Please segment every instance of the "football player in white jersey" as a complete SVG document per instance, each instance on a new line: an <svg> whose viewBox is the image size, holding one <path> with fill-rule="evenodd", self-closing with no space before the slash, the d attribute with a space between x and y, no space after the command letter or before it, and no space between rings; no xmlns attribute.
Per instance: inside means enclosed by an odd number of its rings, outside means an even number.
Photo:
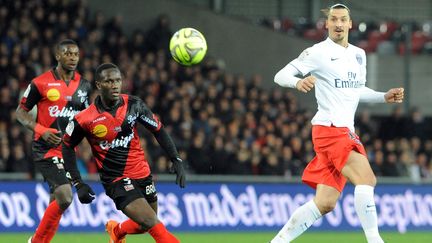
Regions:
<svg viewBox="0 0 432 243"><path fill-rule="evenodd" d="M393 88L386 92L378 92L366 87L366 56L364 50L348 43L348 33L352 26L349 8L342 4L336 4L324 11L327 16L326 25L328 32L327 39L303 51L300 56L288 64L275 75L275 82L281 86L295 88L300 91L306 93L315 88L315 94L318 105L318 110L312 121L312 137L316 156L309 162L302 176L302 181L316 190L315 197L297 209L291 216L289 220L271 242L275 243L290 242L304 232L317 220L334 208L347 180L355 185L354 198L354 205L367 239L368 243L383 243L378 230L376 209L374 199L374 188L376 184L376 178L369 164L364 147L354 132L354 116L359 102L392 103L402 103L404 96L404 88ZM306 76L309 72L311 75L301 79L295 76Z"/></svg>

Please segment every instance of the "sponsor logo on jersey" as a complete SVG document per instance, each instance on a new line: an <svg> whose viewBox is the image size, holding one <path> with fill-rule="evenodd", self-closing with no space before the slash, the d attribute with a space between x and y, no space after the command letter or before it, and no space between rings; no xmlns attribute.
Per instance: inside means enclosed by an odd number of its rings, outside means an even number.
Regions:
<svg viewBox="0 0 432 243"><path fill-rule="evenodd" d="M158 122L149 118L144 115L143 115L139 117L141 118L140 119L144 122L156 128L158 127Z"/></svg>
<svg viewBox="0 0 432 243"><path fill-rule="evenodd" d="M102 117L99 117L92 121L92 123L94 123L105 120L107 118L104 116L100 116Z"/></svg>
<svg viewBox="0 0 432 243"><path fill-rule="evenodd" d="M363 86L364 85L360 80L356 80L357 74L356 72L348 72L347 75L348 80L336 79L334 79L335 83L334 83L336 88L359 88Z"/></svg>
<svg viewBox="0 0 432 243"><path fill-rule="evenodd" d="M106 126L102 124L99 124L97 125L93 128L92 133L96 136L100 138L105 137L107 134L108 130Z"/></svg>
<svg viewBox="0 0 432 243"><path fill-rule="evenodd" d="M56 101L59 100L60 96L60 94L59 90L55 89L56 88L52 88L48 90L46 95L48 100L52 101Z"/></svg>
<svg viewBox="0 0 432 243"><path fill-rule="evenodd" d="M61 86L61 84L59 83L48 83L48 86Z"/></svg>
<svg viewBox="0 0 432 243"><path fill-rule="evenodd" d="M111 148L121 147L126 148L128 147L130 142L133 138L134 137L134 133L133 131L127 136L122 136L111 141L112 142L105 141L107 140L102 141L99 143L100 147L104 150L107 150Z"/></svg>
<svg viewBox="0 0 432 243"><path fill-rule="evenodd" d="M360 81L356 80L347 80L335 79L335 87L338 88L359 88L363 86L363 85Z"/></svg>
<svg viewBox="0 0 432 243"><path fill-rule="evenodd" d="M79 111L73 110L72 107L67 107L69 108L64 107L60 110L58 105L54 105L56 106L52 106L48 107L49 115L52 117L68 117L70 121L71 121L76 114L80 112Z"/></svg>
<svg viewBox="0 0 432 243"><path fill-rule="evenodd" d="M146 195L150 195L151 194L156 193L156 189L154 185L155 184L150 184L152 185L148 185L145 187Z"/></svg>

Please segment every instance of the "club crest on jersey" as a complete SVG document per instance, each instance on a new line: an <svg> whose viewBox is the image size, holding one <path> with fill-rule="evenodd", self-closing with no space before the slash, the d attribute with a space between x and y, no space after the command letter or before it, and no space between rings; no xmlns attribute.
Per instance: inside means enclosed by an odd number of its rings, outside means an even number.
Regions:
<svg viewBox="0 0 432 243"><path fill-rule="evenodd" d="M88 95L87 91L83 91L79 89L77 92L78 99L79 98L80 98L80 102L83 103L87 100L87 95Z"/></svg>
<svg viewBox="0 0 432 243"><path fill-rule="evenodd" d="M52 101L56 101L59 100L60 96L60 94L59 90L55 89L56 88L52 88L48 90L46 95L48 100Z"/></svg>
<svg viewBox="0 0 432 243"><path fill-rule="evenodd" d="M137 118L138 117L138 113L134 113L136 114L132 114L127 116L128 124L130 124L130 126L134 126Z"/></svg>
<svg viewBox="0 0 432 243"><path fill-rule="evenodd" d="M359 64L362 65L363 61L362 56L360 54L356 54L356 59Z"/></svg>
<svg viewBox="0 0 432 243"><path fill-rule="evenodd" d="M108 131L107 127L106 126L102 124L100 124L96 125L92 130L92 133L97 137L101 138L106 136Z"/></svg>

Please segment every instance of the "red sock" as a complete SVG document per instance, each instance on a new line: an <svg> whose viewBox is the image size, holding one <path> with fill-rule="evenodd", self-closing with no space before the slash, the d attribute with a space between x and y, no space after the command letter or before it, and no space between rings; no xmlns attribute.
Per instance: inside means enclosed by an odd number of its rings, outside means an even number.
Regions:
<svg viewBox="0 0 432 243"><path fill-rule="evenodd" d="M146 232L146 231L141 229L141 226L132 220L130 219L118 224L114 229L114 234L120 238L126 235L127 234L141 234Z"/></svg>
<svg viewBox="0 0 432 243"><path fill-rule="evenodd" d="M46 235L44 243L50 243L56 233L59 226L59 222L61 218L61 215L60 217L56 225L57 226L55 226L47 232L47 235Z"/></svg>
<svg viewBox="0 0 432 243"><path fill-rule="evenodd" d="M149 234L153 237L156 242L157 243L180 243L180 241L173 235L168 231L162 223L159 223L157 224L148 230Z"/></svg>
<svg viewBox="0 0 432 243"><path fill-rule="evenodd" d="M50 242L57 230L63 211L59 206L56 201L52 201L48 206L46 209L44 214L34 235L32 239L32 243L43 243Z"/></svg>

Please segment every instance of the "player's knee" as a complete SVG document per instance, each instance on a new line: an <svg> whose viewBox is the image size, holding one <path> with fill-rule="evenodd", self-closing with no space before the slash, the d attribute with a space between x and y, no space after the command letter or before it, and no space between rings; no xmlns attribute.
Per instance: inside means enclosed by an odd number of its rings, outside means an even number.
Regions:
<svg viewBox="0 0 432 243"><path fill-rule="evenodd" d="M334 210L335 206L334 204L326 204L328 205L324 205L322 209L322 214L326 214Z"/></svg>
<svg viewBox="0 0 432 243"><path fill-rule="evenodd" d="M358 182L353 184L357 185L368 185L374 187L376 186L377 182L376 176L372 173L371 174L365 175L358 180L356 181Z"/></svg>
<svg viewBox="0 0 432 243"><path fill-rule="evenodd" d="M140 221L136 222L145 230L147 230L151 228L156 225L160 221L156 218L150 217L146 218L142 218L138 220Z"/></svg>
<svg viewBox="0 0 432 243"><path fill-rule="evenodd" d="M317 206L322 215L326 214L330 212L335 208L336 204L337 203L329 200L325 200L317 203Z"/></svg>
<svg viewBox="0 0 432 243"><path fill-rule="evenodd" d="M72 202L72 197L68 198L65 198L58 201L59 206L62 210L66 210L69 207Z"/></svg>
<svg viewBox="0 0 432 243"><path fill-rule="evenodd" d="M370 184L368 185L375 187L377 183L377 181L376 176L372 174L372 176L370 178Z"/></svg>
<svg viewBox="0 0 432 243"><path fill-rule="evenodd" d="M62 210L66 210L70 205L72 202L72 190L70 185L62 185L58 187L57 187L54 193L56 200L59 206Z"/></svg>

